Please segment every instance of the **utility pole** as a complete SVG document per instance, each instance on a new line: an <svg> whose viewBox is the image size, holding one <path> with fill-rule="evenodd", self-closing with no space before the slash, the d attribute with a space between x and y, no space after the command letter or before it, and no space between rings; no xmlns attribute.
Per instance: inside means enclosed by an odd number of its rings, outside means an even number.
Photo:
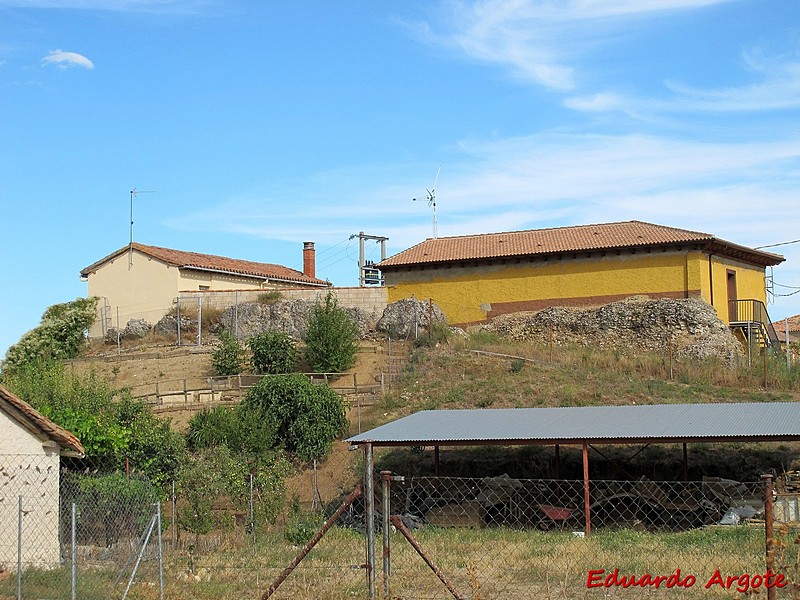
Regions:
<svg viewBox="0 0 800 600"><path fill-rule="evenodd" d="M365 240L374 240L381 243L381 262L386 258L386 241L390 238L386 237L366 234L362 231L357 234L351 235L350 239L357 237L359 240L359 287L363 287L371 284L382 284L382 279L378 270L374 266L373 262L365 260Z"/></svg>

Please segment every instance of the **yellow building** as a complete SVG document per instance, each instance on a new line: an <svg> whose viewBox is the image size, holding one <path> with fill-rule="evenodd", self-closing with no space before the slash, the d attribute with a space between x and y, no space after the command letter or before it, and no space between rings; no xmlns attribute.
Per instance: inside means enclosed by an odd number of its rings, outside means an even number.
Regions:
<svg viewBox="0 0 800 600"><path fill-rule="evenodd" d="M451 324L466 325L486 322L497 315L523 311L533 311L552 306L586 306L599 305L637 295L659 298L700 298L715 307L720 319L728 323L757 320L750 312L766 304L765 268L784 261L782 256L734 244L708 234L636 221L428 239L377 264L388 287L388 302L413 297L422 300L432 299L443 311Z"/></svg>
<svg viewBox="0 0 800 600"><path fill-rule="evenodd" d="M154 324L172 308L178 295L192 291L245 290L299 288L325 288L330 284L315 277L315 251L313 242L305 242L303 249L303 272L280 265L256 262L146 245L133 242L80 271L81 278L88 282L88 297L99 297L98 320L90 331L92 337L102 336L110 327L124 328L130 319L142 319Z"/></svg>

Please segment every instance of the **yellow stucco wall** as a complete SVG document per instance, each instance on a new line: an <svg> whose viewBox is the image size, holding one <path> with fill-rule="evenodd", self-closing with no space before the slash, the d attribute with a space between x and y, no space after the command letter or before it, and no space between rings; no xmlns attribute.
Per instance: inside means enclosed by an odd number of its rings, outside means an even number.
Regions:
<svg viewBox="0 0 800 600"><path fill-rule="evenodd" d="M432 299L443 311L452 325L481 322L499 314L529 310L539 310L548 306L598 305L636 295L680 298L697 296L709 301L708 256L699 251L625 252L572 258L567 256L529 262L428 269L385 273L390 302L413 296L422 300ZM725 273L728 268L736 270L740 298L763 298L763 270L719 259L711 260L714 267L715 304L722 319L727 320L727 303ZM755 296L759 272L761 290Z"/></svg>
<svg viewBox="0 0 800 600"><path fill-rule="evenodd" d="M711 270L708 265L709 259L708 255L702 255L705 262L705 268L702 273L703 289L702 299L714 306L720 319L727 323L729 319L727 276L729 270L735 273L736 286L738 299L751 299L758 300L766 304L766 291L765 270L736 260L717 256L711 256ZM711 290L710 279L713 279L713 294Z"/></svg>

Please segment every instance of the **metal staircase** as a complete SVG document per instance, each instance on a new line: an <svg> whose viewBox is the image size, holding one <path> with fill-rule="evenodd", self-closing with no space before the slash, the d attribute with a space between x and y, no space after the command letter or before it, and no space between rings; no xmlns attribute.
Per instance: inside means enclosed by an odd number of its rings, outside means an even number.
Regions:
<svg viewBox="0 0 800 600"><path fill-rule="evenodd" d="M772 350L780 350L780 342L775 329L769 317L764 303L758 300L746 299L744 300L733 300L729 302L730 327L735 335L745 344L749 351L752 348Z"/></svg>

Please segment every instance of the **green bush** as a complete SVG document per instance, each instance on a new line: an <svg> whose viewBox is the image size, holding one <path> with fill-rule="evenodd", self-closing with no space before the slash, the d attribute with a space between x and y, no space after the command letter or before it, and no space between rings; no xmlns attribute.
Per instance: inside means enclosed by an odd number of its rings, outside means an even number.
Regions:
<svg viewBox="0 0 800 600"><path fill-rule="evenodd" d="M228 440L238 425L237 410L231 407L223 406L218 406L212 409L206 408L198 412L189 420L187 436L187 445L192 450L216 447L222 445L228 445Z"/></svg>
<svg viewBox="0 0 800 600"><path fill-rule="evenodd" d="M419 336L415 341L415 345L418 347L435 347L441 343L447 343L452 336L452 332L446 322L442 321L434 321L432 325L427 332Z"/></svg>
<svg viewBox="0 0 800 600"><path fill-rule="evenodd" d="M0 366L4 378L15 370L26 364L57 359L73 358L78 355L85 343L87 330L96 319L97 298L79 298L74 301L50 306L44 313L38 326L24 334L21 339L7 350L5 359Z"/></svg>
<svg viewBox="0 0 800 600"><path fill-rule="evenodd" d="M142 400L133 399L127 391L120 392L111 387L110 383L93 372L82 375L67 372L63 364L55 361L26 364L5 378L6 385L16 394L54 422L75 434L84 446L86 459L75 461L75 468L82 468L87 464L101 472L108 472L125 468L127 458L129 467L145 475L157 485L171 479L186 454L182 436L170 430L168 421L154 417Z"/></svg>
<svg viewBox="0 0 800 600"><path fill-rule="evenodd" d="M62 498L62 511L68 511L73 501L80 512L82 526L79 531L83 543L102 544L109 547L118 541L118 536L139 536L147 526L154 511L154 504L159 501L159 489L144 477L128 477L123 473L99 474L88 474L69 472L63 475L61 484L64 491Z"/></svg>
<svg viewBox="0 0 800 600"><path fill-rule="evenodd" d="M180 472L177 484L178 491L185 502L179 509L179 520L182 527L195 534L204 534L216 528L231 528L235 524L225 517L231 513L215 514L212 510L215 501L225 498L237 510L249 513L251 476L252 477L253 501L252 525L259 526L274 522L285 503L285 480L291 471L291 466L280 453L274 453L270 461L254 467L246 458L236 454L224 445L219 447L198 452L189 458Z"/></svg>
<svg viewBox="0 0 800 600"><path fill-rule="evenodd" d="M340 307L334 295L329 291L324 302L315 305L308 320L306 333L303 339L306 345L305 353L308 362L315 372L328 373L342 373L355 365L358 347L357 343L359 334L357 326L349 316L345 310Z"/></svg>
<svg viewBox="0 0 800 600"><path fill-rule="evenodd" d="M323 514L319 512L304 512L300 509L298 497L295 495L292 500L286 525L284 528L284 537L287 541L296 546L305 546L318 531L321 527L325 520Z"/></svg>
<svg viewBox="0 0 800 600"><path fill-rule="evenodd" d="M252 354L251 363L255 372L261 374L284 374L292 371L297 361L297 352L294 340L286 333L275 331L268 331L250 338L247 342Z"/></svg>
<svg viewBox="0 0 800 600"><path fill-rule="evenodd" d="M229 331L223 330L219 333L220 345L213 351L211 360L213 372L217 375L222 376L236 375L243 371L246 359L246 354L244 349L238 340Z"/></svg>
<svg viewBox="0 0 800 600"><path fill-rule="evenodd" d="M343 404L338 394L326 384L315 384L302 374L288 374L264 378L250 390L241 405L242 413L255 421L269 422L275 425L276 442L305 462L321 458L329 453L334 439L345 431L347 421Z"/></svg>

